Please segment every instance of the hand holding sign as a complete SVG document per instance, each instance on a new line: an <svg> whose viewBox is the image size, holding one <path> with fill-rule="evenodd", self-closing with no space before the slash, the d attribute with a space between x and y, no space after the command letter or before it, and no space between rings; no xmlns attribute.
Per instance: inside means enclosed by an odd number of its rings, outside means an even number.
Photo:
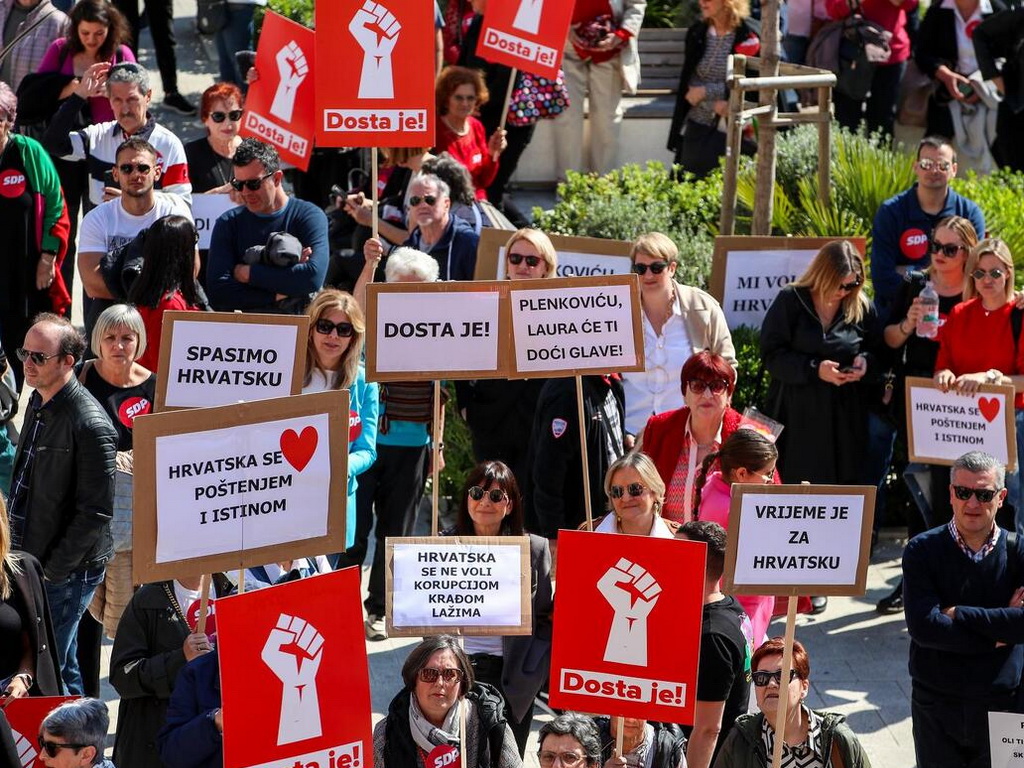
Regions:
<svg viewBox="0 0 1024 768"><path fill-rule="evenodd" d="M275 57L280 77L279 83L270 110L272 114L287 122L291 121L295 103L296 94L299 86L305 79L309 71L309 67L305 54L297 43L293 40L279 50Z"/></svg>
<svg viewBox="0 0 1024 768"><path fill-rule="evenodd" d="M605 661L645 666L647 662L647 620L663 590L653 576L641 565L622 557L616 565L608 569L598 582L597 589L612 607L615 613L611 626L604 656Z"/></svg>
<svg viewBox="0 0 1024 768"><path fill-rule="evenodd" d="M392 66L392 53L397 43L401 25L393 14L388 9L372 0L367 0L353 17L348 29L365 52L362 67L358 94L359 98L374 98L389 99L394 98L394 82Z"/></svg>
<svg viewBox="0 0 1024 768"><path fill-rule="evenodd" d="M281 613L277 625L269 634L261 655L262 659L283 684L282 706L279 724L278 745L321 736L322 730L316 684L316 678L323 656L324 639L317 629L300 617L294 617Z"/></svg>

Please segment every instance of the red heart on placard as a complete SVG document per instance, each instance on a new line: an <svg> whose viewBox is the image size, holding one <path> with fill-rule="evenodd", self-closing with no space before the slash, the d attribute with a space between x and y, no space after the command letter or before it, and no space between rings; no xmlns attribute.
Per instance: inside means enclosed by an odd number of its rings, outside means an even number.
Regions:
<svg viewBox="0 0 1024 768"><path fill-rule="evenodd" d="M1000 410L1000 401L996 398L991 398L979 397L978 402L978 407L982 416L990 423L996 418Z"/></svg>
<svg viewBox="0 0 1024 768"><path fill-rule="evenodd" d="M315 452L318 442L318 433L315 427L309 426L304 428L300 435L291 429L284 430L280 438L280 446L285 459L291 464L296 471L301 472L307 465Z"/></svg>

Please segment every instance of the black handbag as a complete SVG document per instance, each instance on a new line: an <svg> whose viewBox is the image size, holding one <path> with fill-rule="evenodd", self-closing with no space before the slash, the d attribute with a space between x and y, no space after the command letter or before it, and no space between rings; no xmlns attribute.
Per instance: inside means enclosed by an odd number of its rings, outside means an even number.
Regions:
<svg viewBox="0 0 1024 768"><path fill-rule="evenodd" d="M876 67L889 58L891 51L889 41L891 34L879 25L858 15L843 20L842 36L839 47L839 69L837 73L836 90L852 99L861 101L867 97Z"/></svg>
<svg viewBox="0 0 1024 768"><path fill-rule="evenodd" d="M228 16L228 5L227 0L197 0L197 27L200 34L213 36L227 26Z"/></svg>

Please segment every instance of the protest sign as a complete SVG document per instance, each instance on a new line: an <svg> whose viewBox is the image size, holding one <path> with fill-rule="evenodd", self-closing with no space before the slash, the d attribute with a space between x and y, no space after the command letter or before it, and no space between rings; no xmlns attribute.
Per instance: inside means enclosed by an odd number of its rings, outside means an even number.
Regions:
<svg viewBox="0 0 1024 768"><path fill-rule="evenodd" d="M989 712L989 737L991 757L990 764L993 768L1024 768L1024 716L1016 713L1000 712Z"/></svg>
<svg viewBox="0 0 1024 768"><path fill-rule="evenodd" d="M874 512L875 490L873 486L787 485L736 484L732 488L728 541L723 589L728 594L842 595L862 595L865 590Z"/></svg>
<svg viewBox="0 0 1024 768"><path fill-rule="evenodd" d="M341 390L269 400L139 417L134 421L135 468L133 521L134 527L133 575L137 584L190 575L242 568L317 553L344 549L349 425L348 391Z"/></svg>
<svg viewBox="0 0 1024 768"><path fill-rule="evenodd" d="M704 591L706 544L681 540L564 530L558 536L558 598L555 605L551 666L550 701L551 707L684 724L693 724Z"/></svg>
<svg viewBox="0 0 1024 768"><path fill-rule="evenodd" d="M532 626L529 538L524 536L465 537L425 537L388 538L386 542L386 623L389 636L419 636L435 634L478 635L506 635L531 634Z"/></svg>
<svg viewBox="0 0 1024 768"><path fill-rule="evenodd" d="M799 278L822 247L836 238L789 237L716 236L709 291L722 305L729 329L734 329L742 325L759 328L768 309L781 289ZM864 238L846 238L864 255L866 246Z"/></svg>
<svg viewBox="0 0 1024 768"><path fill-rule="evenodd" d="M315 122L314 100L315 32L272 11L268 11L263 20L255 66L260 75L258 80L249 85L240 135L256 138L275 147L282 159L303 171L307 170L312 151Z"/></svg>
<svg viewBox="0 0 1024 768"><path fill-rule="evenodd" d="M574 3L557 0L511 0L489 6L481 28L475 55L488 61L524 70L552 79L557 78Z"/></svg>
<svg viewBox="0 0 1024 768"><path fill-rule="evenodd" d="M1017 465L1014 401L1014 386L981 385L977 394L967 395L951 391L944 393L936 387L932 379L920 377L907 377L905 385L909 459L913 462L944 465L952 465L957 458L968 451L979 450L994 456L1012 471Z"/></svg>
<svg viewBox="0 0 1024 768"><path fill-rule="evenodd" d="M531 281L511 281L509 285L512 325L512 344L511 361L515 377L543 377L581 375L644 370L644 352L638 280L636 274L586 278L561 278Z"/></svg>
<svg viewBox="0 0 1024 768"><path fill-rule="evenodd" d="M223 719L223 766L230 768L364 768L372 762L371 703L360 594L360 569L350 568L218 600L219 656Z"/></svg>
<svg viewBox="0 0 1024 768"><path fill-rule="evenodd" d="M199 239L197 245L198 249L205 250L209 249L212 236L212 231L218 218L227 211L237 207L237 203L233 202L228 194L201 194L193 193L192 198L192 211L194 222Z"/></svg>
<svg viewBox="0 0 1024 768"><path fill-rule="evenodd" d="M339 65L330 67L329 74L316 79L316 141L319 146L346 147L431 147L435 142L434 115L434 50L435 30L432 4L418 0L337 0L316 4L316 43L321 61L338 61ZM346 52L342 60L338 59L339 50Z"/></svg>
<svg viewBox="0 0 1024 768"><path fill-rule="evenodd" d="M156 398L156 410L208 407L288 396L301 393L307 345L309 318L305 315L270 315L243 313L167 312L163 314Z"/></svg>
<svg viewBox="0 0 1024 768"><path fill-rule="evenodd" d="M631 272L630 251L632 246L630 242L595 238L548 235L557 253L558 263L556 273L558 277L582 277L600 275L627 274ZM513 233L495 228L483 228L480 234L474 278L478 280L503 280L507 277L505 245Z"/></svg>
<svg viewBox="0 0 1024 768"><path fill-rule="evenodd" d="M448 282L404 284L368 284L367 291L366 373L368 381L504 378L508 376L507 323L501 306L509 288L508 281L492 282Z"/></svg>
<svg viewBox="0 0 1024 768"><path fill-rule="evenodd" d="M4 710L4 714L9 722L15 747L23 768L44 768L45 764L36 739L40 733L42 721L50 711L64 703L79 698L78 696L53 696L43 697L28 696L13 700Z"/></svg>

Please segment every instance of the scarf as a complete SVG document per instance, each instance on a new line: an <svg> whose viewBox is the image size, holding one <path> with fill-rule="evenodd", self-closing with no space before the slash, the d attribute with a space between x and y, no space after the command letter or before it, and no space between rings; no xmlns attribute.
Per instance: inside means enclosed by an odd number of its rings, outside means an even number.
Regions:
<svg viewBox="0 0 1024 768"><path fill-rule="evenodd" d="M415 695L411 695L409 701L408 716L411 735L417 746L428 754L438 745L446 744L460 749L460 722L459 713L463 702L461 698L449 710L440 729L434 726L426 719L418 705Z"/></svg>

